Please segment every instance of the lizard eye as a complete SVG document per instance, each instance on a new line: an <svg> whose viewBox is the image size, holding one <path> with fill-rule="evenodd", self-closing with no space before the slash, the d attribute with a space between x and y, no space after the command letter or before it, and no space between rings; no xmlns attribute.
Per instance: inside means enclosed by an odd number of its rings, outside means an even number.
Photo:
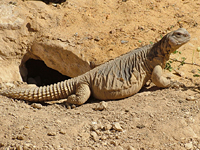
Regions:
<svg viewBox="0 0 200 150"><path fill-rule="evenodd" d="M182 34L179 32L176 33L177 36L181 36Z"/></svg>

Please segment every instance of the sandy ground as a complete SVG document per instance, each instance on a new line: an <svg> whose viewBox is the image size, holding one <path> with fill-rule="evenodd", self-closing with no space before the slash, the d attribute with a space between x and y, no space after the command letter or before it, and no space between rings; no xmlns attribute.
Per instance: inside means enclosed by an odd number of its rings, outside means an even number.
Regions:
<svg viewBox="0 0 200 150"><path fill-rule="evenodd" d="M94 109L102 103L92 97L86 104L69 110L63 103L51 104L44 103L40 104L32 104L27 102L15 100L0 96L0 149L5 150L26 150L30 149L83 150L147 150L164 149L169 150L173 149L178 150L196 150L200 149L200 103L199 74L200 57L197 49L200 45L200 32L199 28L200 20L200 0L179 0L175 1L171 0L155 0L149 1L145 0L109 1L70 1L59 5L60 9L70 9L71 16L75 19L69 24L75 24L79 22L78 27L74 26L74 30L78 29L81 23L89 25L86 27L88 31L94 31L98 27L98 32L92 32L93 36L98 35L98 44L102 49L94 47L94 52L87 54L93 56L95 64L99 64L108 59L118 56L135 48L158 40L165 34L180 27L186 28L191 33L191 40L185 45L178 50L182 54L172 54L171 58L181 60L185 59L186 64L180 65L180 62L173 62L169 64L176 69L185 74L181 76L167 70L164 72L173 79L186 84L184 88L176 88L160 89L151 84L151 86L143 89L136 95L120 100L107 101L101 105L107 105L102 111ZM78 11L84 14L82 19L76 18L76 14L79 7L83 8L87 11ZM88 47L91 41L83 43ZM51 9L55 9L53 5Z"/></svg>

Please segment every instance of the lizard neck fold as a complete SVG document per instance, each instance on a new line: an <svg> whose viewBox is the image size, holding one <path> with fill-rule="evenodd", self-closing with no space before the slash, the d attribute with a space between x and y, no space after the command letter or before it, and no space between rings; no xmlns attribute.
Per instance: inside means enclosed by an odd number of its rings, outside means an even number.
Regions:
<svg viewBox="0 0 200 150"><path fill-rule="evenodd" d="M149 52L148 59L150 65L150 69L151 68L153 69L156 65L160 65L163 69L165 66L167 60L168 62L171 53L174 51L169 43L169 41L168 36L164 36L161 40L153 45Z"/></svg>

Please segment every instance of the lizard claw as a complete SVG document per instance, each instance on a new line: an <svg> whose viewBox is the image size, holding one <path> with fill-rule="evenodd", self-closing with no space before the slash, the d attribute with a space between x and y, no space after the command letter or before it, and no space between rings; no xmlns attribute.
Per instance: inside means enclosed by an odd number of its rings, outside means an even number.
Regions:
<svg viewBox="0 0 200 150"><path fill-rule="evenodd" d="M185 87L184 83L183 83L176 81L170 80L170 86L168 87L175 88Z"/></svg>

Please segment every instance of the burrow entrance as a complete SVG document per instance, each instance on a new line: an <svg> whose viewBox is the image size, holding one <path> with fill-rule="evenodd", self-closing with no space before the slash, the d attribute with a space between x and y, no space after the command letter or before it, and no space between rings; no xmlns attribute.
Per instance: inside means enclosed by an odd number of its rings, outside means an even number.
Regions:
<svg viewBox="0 0 200 150"><path fill-rule="evenodd" d="M26 75L27 76L23 78L23 81L28 83L29 84L36 84L37 86L41 86L53 84L55 83L69 79L70 79L70 77L63 75L59 72L56 70L49 68L42 60L28 59L25 63L25 67L27 72Z"/></svg>

